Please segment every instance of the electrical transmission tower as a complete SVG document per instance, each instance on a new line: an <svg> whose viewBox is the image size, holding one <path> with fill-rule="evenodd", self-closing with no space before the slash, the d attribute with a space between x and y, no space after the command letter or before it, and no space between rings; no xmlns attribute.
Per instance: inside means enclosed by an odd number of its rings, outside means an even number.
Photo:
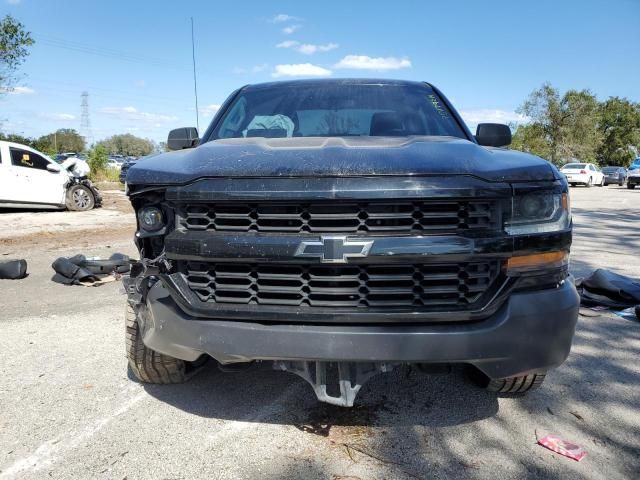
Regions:
<svg viewBox="0 0 640 480"><path fill-rule="evenodd" d="M88 96L88 92L84 91L81 95L81 122L80 127L81 131L81 135L84 136L86 143L87 141L87 146L93 145L94 141L91 129L89 115Z"/></svg>

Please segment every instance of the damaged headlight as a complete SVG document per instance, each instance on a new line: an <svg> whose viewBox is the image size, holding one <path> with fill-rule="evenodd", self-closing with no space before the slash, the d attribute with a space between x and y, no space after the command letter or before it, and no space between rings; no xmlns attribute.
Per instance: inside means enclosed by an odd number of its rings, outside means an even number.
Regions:
<svg viewBox="0 0 640 480"><path fill-rule="evenodd" d="M146 231L153 232L161 229L165 225L163 213L159 208L155 207L144 207L138 211L138 218L140 227Z"/></svg>
<svg viewBox="0 0 640 480"><path fill-rule="evenodd" d="M509 235L532 234L559 231L567 229L571 223L571 214L568 193L557 194L544 193L542 194L530 194L514 197L512 203L512 215L505 223L505 230Z"/></svg>

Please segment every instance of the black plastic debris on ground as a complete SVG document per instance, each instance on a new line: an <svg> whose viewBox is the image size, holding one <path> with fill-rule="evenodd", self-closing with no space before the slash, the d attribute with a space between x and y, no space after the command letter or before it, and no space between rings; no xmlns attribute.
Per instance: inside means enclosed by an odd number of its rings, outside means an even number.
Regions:
<svg viewBox="0 0 640 480"><path fill-rule="evenodd" d="M640 319L640 281L602 269L598 269L588 277L576 280L576 286L580 295L581 303L582 307L607 307L613 310L624 310Z"/></svg>
<svg viewBox="0 0 640 480"><path fill-rule="evenodd" d="M131 265L129 257L125 254L115 253L107 259L92 257L87 257L83 255L76 255L72 257L59 257L52 263L52 267L56 273L52 276L52 281L67 285L74 285L95 286L117 280L120 274L129 272Z"/></svg>
<svg viewBox="0 0 640 480"><path fill-rule="evenodd" d="M27 264L26 260L22 259L12 260L8 261L0 262L0 279L12 279L10 280L26 278L27 274Z"/></svg>

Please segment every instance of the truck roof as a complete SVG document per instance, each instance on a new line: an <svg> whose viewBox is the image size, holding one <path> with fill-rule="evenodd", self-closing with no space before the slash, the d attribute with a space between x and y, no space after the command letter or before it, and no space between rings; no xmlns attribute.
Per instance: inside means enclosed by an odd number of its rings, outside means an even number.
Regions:
<svg viewBox="0 0 640 480"><path fill-rule="evenodd" d="M325 85L382 85L405 86L424 86L426 82L388 79L370 78L334 78L328 79L311 79L278 81L246 85L243 89L250 90L277 87L289 87L302 86L311 87Z"/></svg>

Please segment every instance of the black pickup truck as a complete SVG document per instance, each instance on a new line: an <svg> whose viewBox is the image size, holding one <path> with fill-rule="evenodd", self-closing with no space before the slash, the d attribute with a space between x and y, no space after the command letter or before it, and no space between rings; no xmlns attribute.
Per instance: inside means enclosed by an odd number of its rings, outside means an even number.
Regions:
<svg viewBox="0 0 640 480"><path fill-rule="evenodd" d="M143 382L174 383L186 380L211 356L225 369L239 369L256 361L271 361L276 369L296 373L311 384L319 400L351 407L358 391L370 376L409 363L426 368L465 365L478 385L499 393L522 393L541 384L546 371L560 365L569 353L578 315L579 299L568 270L572 223L566 179L548 162L535 156L506 149L512 138L507 125L480 124L474 137L453 107L435 86L418 82L356 79L291 81L244 86L229 96L201 138L192 127L172 131L167 142L172 151L131 166L127 178L128 194L137 213L138 227L135 239L141 258L125 281L128 298L126 326L128 360L133 373Z"/></svg>

